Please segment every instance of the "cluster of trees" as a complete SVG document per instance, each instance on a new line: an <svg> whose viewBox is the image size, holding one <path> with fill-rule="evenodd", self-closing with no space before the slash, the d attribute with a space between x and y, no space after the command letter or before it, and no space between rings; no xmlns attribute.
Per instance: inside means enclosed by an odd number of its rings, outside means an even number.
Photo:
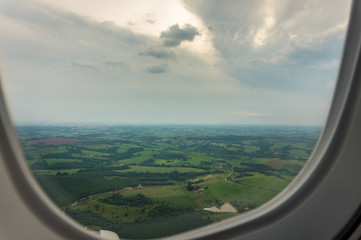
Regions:
<svg viewBox="0 0 361 240"><path fill-rule="evenodd" d="M97 170L99 171L80 172L73 174L66 175L62 174L57 176L55 175L35 175L39 183L53 201L62 207L66 206L84 197L88 197L90 195L111 191L113 190L128 187L135 187L139 185L139 180L135 178L116 178L111 181L107 180L105 177L114 172L112 171L105 171Z"/></svg>
<svg viewBox="0 0 361 240"><path fill-rule="evenodd" d="M99 201L106 203L116 205L120 205L129 206L138 207L146 205L154 203L153 202L153 200L147 197L143 194L138 194L134 196L126 197L120 194L113 194L113 195L107 198L102 199Z"/></svg>
<svg viewBox="0 0 361 240"><path fill-rule="evenodd" d="M31 164L31 169L38 170L45 170L68 169L80 168L91 169L103 169L107 166L108 169L112 163L112 161L117 160L129 159L130 158L135 157L135 153L145 150L143 148L137 147L129 148L127 152L118 153L119 146L116 146L107 148L97 149L98 152L112 154L104 158L94 157L76 156L72 155L75 153L79 155L79 154L83 148L81 147L68 146L64 152L58 152L43 154L39 158L43 160L39 160ZM72 159L76 161L61 161L50 164L45 159Z"/></svg>
<svg viewBox="0 0 361 240"><path fill-rule="evenodd" d="M187 182L186 188L188 191L192 191L201 189L201 187L196 185L192 185L194 184L201 183L205 181L202 179L192 182ZM209 188L207 187L203 188L206 190Z"/></svg>
<svg viewBox="0 0 361 240"><path fill-rule="evenodd" d="M220 135L218 136L211 136L207 138L210 140L220 142L239 142L247 140L262 140L266 138L261 136L247 135Z"/></svg>
<svg viewBox="0 0 361 240"><path fill-rule="evenodd" d="M129 239L141 239L158 238L167 236L199 227L211 223L210 219L204 217L198 213L194 213L185 215L181 215L181 211L166 204L160 204L149 211L150 215L148 220L139 221L137 218L134 223L126 223L119 220L109 220L89 210L78 210L66 209L66 214L77 220L85 226L101 226L101 228L116 232L121 237Z"/></svg>
<svg viewBox="0 0 361 240"><path fill-rule="evenodd" d="M175 181L179 181L183 182L191 178L195 178L201 175L208 174L211 172L201 172L203 173L190 172L180 173L176 171L167 173L133 172L116 172L112 170L112 168L107 169L107 168L102 169L98 168L99 169L88 169L80 170L76 173L72 174L65 174L60 172L56 175L35 175L38 181L43 188L56 203L60 206L65 206L82 198L94 194L111 191L117 188L119 189L127 187L135 187L140 184L144 186L165 185L173 185ZM110 181L106 177L113 176L120 178L114 178ZM126 168L129 166L118 166Z"/></svg>
<svg viewBox="0 0 361 240"><path fill-rule="evenodd" d="M155 158L160 159L176 159L186 161L188 159L186 155L179 153L165 152L160 153L152 156Z"/></svg>
<svg viewBox="0 0 361 240"><path fill-rule="evenodd" d="M36 170L41 169L60 169L83 168L94 168L98 166L105 165L109 165L115 160L122 160L131 158L135 157L134 153L140 152L145 149L141 147L133 147L128 149L127 152L118 153L119 146L115 146L106 148L96 149L97 152L111 154L105 158L87 157L78 155L82 153L81 150L88 150L87 148L81 147L67 146L66 151L62 152L57 152L42 154L40 159L68 159L81 160L83 161L65 162L57 162L50 165L45 161L38 161L32 164L31 168ZM72 154L77 154L75 156Z"/></svg>
<svg viewBox="0 0 361 240"><path fill-rule="evenodd" d="M155 164L155 159L153 158L148 158L150 159L145 159L147 160L143 161L141 165L146 166L154 166Z"/></svg>
<svg viewBox="0 0 361 240"><path fill-rule="evenodd" d="M194 187L191 182L188 182L186 188L188 191L193 191L194 189Z"/></svg>
<svg viewBox="0 0 361 240"><path fill-rule="evenodd" d="M52 153L42 154L41 159L57 158L60 159L72 159L74 158L71 152L61 152L59 153Z"/></svg>
<svg viewBox="0 0 361 240"><path fill-rule="evenodd" d="M140 182L147 181L178 181L183 182L191 178L195 178L199 176L209 174L214 172L207 171L201 172L183 172L173 171L171 172L160 173L144 172L129 172L123 173L125 172L114 173L114 175L127 177L130 178L134 178L132 177L139 179Z"/></svg>
<svg viewBox="0 0 361 240"><path fill-rule="evenodd" d="M76 210L66 209L65 211L67 215L68 215L72 218L77 220L80 223L85 226L100 226L104 229L117 232L120 230L119 227L119 223L107 219L95 213L90 210Z"/></svg>
<svg viewBox="0 0 361 240"><path fill-rule="evenodd" d="M114 160L121 160L128 159L134 157L135 157L134 153L140 152L144 150L144 148L140 147L134 147L130 148L125 152L118 152L119 146L117 145L115 146L114 146L106 148L96 149L97 152L106 153L111 154L106 158Z"/></svg>
<svg viewBox="0 0 361 240"><path fill-rule="evenodd" d="M240 147L237 151L231 150L217 144L212 144L212 142L207 142L202 144L201 144L196 147L196 151L198 152L202 152L210 154L217 154L222 156L233 155L241 155L245 154L242 147Z"/></svg>
<svg viewBox="0 0 361 240"><path fill-rule="evenodd" d="M240 175L241 176L251 176L253 175L249 173L252 172L258 172L267 175L275 175L275 169L263 164L249 163L242 163L240 167L234 167L234 172L238 172Z"/></svg>
<svg viewBox="0 0 361 240"><path fill-rule="evenodd" d="M200 165L191 165L187 162L186 162L183 164L177 164L177 167L189 167L197 169L200 169L208 171L212 168L213 162L207 161L201 161ZM136 164L128 164L131 165L152 166L153 167L168 167L170 168L175 166L164 164L165 163L160 164L156 164L154 158L149 158L140 163ZM213 170L214 173L223 173L223 171L219 170ZM230 166L230 163L229 165L227 161L227 166ZM238 157L237 159L239 159Z"/></svg>
<svg viewBox="0 0 361 240"><path fill-rule="evenodd" d="M148 216L150 218L154 218L162 216L170 216L179 215L186 212L192 211L193 209L178 205L165 202L161 202L149 209Z"/></svg>
<svg viewBox="0 0 361 240"><path fill-rule="evenodd" d="M56 174L56 176L66 176L70 174L67 172L59 172L59 170Z"/></svg>
<svg viewBox="0 0 361 240"><path fill-rule="evenodd" d="M31 164L31 169L36 170L52 170L71 169L75 169L79 168L86 169L100 169L98 170L107 169L113 169L115 168L111 166L111 160L108 159L106 160L94 158L84 158L79 161L80 159L76 161L61 161L50 164L45 160L39 160ZM124 167L120 169L125 169Z"/></svg>

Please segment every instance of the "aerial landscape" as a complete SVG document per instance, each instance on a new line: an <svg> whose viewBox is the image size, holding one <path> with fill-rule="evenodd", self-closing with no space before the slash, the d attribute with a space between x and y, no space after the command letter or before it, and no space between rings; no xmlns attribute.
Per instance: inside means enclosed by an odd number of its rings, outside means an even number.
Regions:
<svg viewBox="0 0 361 240"><path fill-rule="evenodd" d="M271 199L286 187L299 172L312 152L321 131L320 127L265 126L239 125L191 125L89 126L24 125L16 127L19 140L30 168L35 177L48 195L65 213L89 229L96 230L103 229L113 231L123 238L140 239L161 237L189 230L235 216L254 209Z"/></svg>

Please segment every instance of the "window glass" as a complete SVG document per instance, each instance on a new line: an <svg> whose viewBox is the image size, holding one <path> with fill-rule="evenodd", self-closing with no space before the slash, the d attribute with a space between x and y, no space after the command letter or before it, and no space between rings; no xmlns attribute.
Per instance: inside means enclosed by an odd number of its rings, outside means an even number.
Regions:
<svg viewBox="0 0 361 240"><path fill-rule="evenodd" d="M339 0L327 1L212 1L193 0L71 1L34 0L34 1L2 1L0 5L1 73L8 104L25 158L34 176L52 200L67 214L89 229L112 231L124 238L155 238L182 232L238 215L256 208L271 199L287 186L303 167L312 152L324 125L336 81L348 19L350 1Z"/></svg>

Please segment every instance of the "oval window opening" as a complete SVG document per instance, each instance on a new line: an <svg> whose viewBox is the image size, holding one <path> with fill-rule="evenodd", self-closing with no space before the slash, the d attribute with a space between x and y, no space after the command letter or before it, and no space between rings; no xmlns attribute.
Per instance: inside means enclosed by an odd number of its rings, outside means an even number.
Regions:
<svg viewBox="0 0 361 240"><path fill-rule="evenodd" d="M350 1L323 1L281 2L265 1L255 3L242 1L119 1L60 1L37 0L30 2L5 1L0 4L1 46L1 67L8 103L25 158L35 178L55 204L69 216L87 228L108 236L135 239L145 239L169 236L223 220L252 210L270 200L284 189L305 165L315 146L326 119L338 71L350 5Z"/></svg>

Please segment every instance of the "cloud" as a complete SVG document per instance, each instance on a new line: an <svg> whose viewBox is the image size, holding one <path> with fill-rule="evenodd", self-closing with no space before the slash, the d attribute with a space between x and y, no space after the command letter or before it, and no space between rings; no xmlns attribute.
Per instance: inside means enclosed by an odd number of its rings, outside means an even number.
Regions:
<svg viewBox="0 0 361 240"><path fill-rule="evenodd" d="M7 30L4 32L0 32L0 37L2 41L1 57L9 62L23 62L35 69L42 69L58 71L64 70L68 72L77 72L83 74L87 74L84 72L100 72L109 74L121 71L124 74L132 69L140 69L141 72L149 62L139 60L138 49L145 49L149 46L157 44L157 39L141 34L134 33L128 28L124 27L120 27L111 22L102 22L70 12L31 2L10 2L0 9L0 27ZM55 82L54 78L50 77L48 81Z"/></svg>
<svg viewBox="0 0 361 240"><path fill-rule="evenodd" d="M104 65L111 67L124 67L127 65L122 61L114 61L106 60L102 62Z"/></svg>
<svg viewBox="0 0 361 240"><path fill-rule="evenodd" d="M160 64L162 65L157 65L146 68L145 71L153 74L159 74L164 73L168 71L168 65L166 64Z"/></svg>
<svg viewBox="0 0 361 240"><path fill-rule="evenodd" d="M217 66L241 83L246 86L258 89L268 89L274 91L288 91L308 93L317 89L321 93L325 82L333 80L337 77L337 63L332 68L315 68L315 66L321 66L340 58L348 14L348 9L344 2L335 0L331 2L322 0L311 0L291 2L283 0L277 1L266 0L256 1L244 1L230 0L225 3L214 0L205 1L199 0L184 0L185 5L195 14L200 17L205 25L212 29L212 43L219 55ZM318 9L316 14L314 9Z"/></svg>
<svg viewBox="0 0 361 240"><path fill-rule="evenodd" d="M78 59L73 62L69 64L70 63L59 64L59 66L63 66L67 71L75 71L84 72L88 71L88 70L101 72L102 71L107 71L110 69L118 69L119 67L124 68L122 67L127 67L127 64L122 61L108 60L93 60L93 61L85 59Z"/></svg>
<svg viewBox="0 0 361 240"><path fill-rule="evenodd" d="M141 34L137 34L125 27L120 27L111 22L104 22L98 21L69 12L64 11L45 6L34 4L30 2L22 2L20 3L12 2L3 7L0 12L1 15L27 29L27 33L31 33L39 36L39 41L43 44L47 45L51 41L58 45L57 49L66 49L67 45L78 46L77 50L88 47L88 51L93 50L105 51L112 48L112 51L126 47L131 48L146 44L151 41L149 37ZM22 40L26 42L27 38ZM18 31L16 29L12 31Z"/></svg>
<svg viewBox="0 0 361 240"><path fill-rule="evenodd" d="M120 21L115 15L114 20L100 13L93 15L78 11L68 12L69 7L58 8L54 2L46 0L47 6L40 5L38 0L26 1L11 1L0 8L0 36L3 48L1 52L2 73L10 90L10 102L16 103L15 120L84 121L107 121L157 123L175 123L294 124L320 124L325 118L337 71L347 13L344 0L308 0L302 1L270 0L248 1L188 0L184 13L192 12L187 15L178 14L165 22L160 14L167 7L174 9L169 1L156 1L157 7L153 9L144 8L118 8L126 11ZM157 19L152 19L148 12L156 13ZM132 17L133 11L139 17Z"/></svg>
<svg viewBox="0 0 361 240"><path fill-rule="evenodd" d="M160 59L175 59L175 53L166 49L157 47L150 47L145 50L138 53L139 55L144 56L149 56L154 57Z"/></svg>
<svg viewBox="0 0 361 240"><path fill-rule="evenodd" d="M87 70L97 70L98 68L97 64L93 62L79 60L75 62L74 62L69 66L74 69Z"/></svg>
<svg viewBox="0 0 361 240"><path fill-rule="evenodd" d="M156 23L156 18L154 14L149 13L145 15L145 21L150 24L152 24Z"/></svg>
<svg viewBox="0 0 361 240"><path fill-rule="evenodd" d="M182 41L193 41L195 37L195 36L200 35L196 27L195 27L190 24L185 24L181 29L178 24L177 24L170 26L168 30L161 32L160 39L164 40L163 41L163 45L169 47L173 47L178 46L180 45Z"/></svg>
<svg viewBox="0 0 361 240"><path fill-rule="evenodd" d="M129 20L126 24L128 25L126 26L136 26L137 24L137 23L130 21Z"/></svg>

